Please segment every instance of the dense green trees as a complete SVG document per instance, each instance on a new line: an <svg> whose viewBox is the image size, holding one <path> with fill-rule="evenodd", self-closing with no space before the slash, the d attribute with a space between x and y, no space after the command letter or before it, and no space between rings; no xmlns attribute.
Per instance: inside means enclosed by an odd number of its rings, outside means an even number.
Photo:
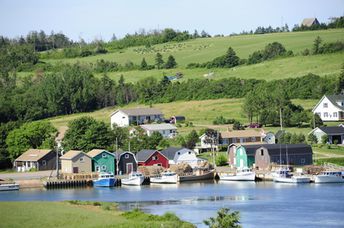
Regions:
<svg viewBox="0 0 344 228"><path fill-rule="evenodd" d="M207 68L211 68L215 67L222 68L230 68L239 65L239 58L236 54L234 50L230 47L229 47L225 55L218 57L211 61L206 64Z"/></svg>
<svg viewBox="0 0 344 228"><path fill-rule="evenodd" d="M164 67L167 69L175 68L177 65L175 58L171 55L169 55Z"/></svg>
<svg viewBox="0 0 344 228"><path fill-rule="evenodd" d="M9 132L6 141L7 149L12 160L13 160L22 154L22 153L31 148L43 148L52 149L54 146L54 140L57 130L52 126L50 122L42 121L38 122L31 122L24 124L20 127L13 130Z"/></svg>
<svg viewBox="0 0 344 228"><path fill-rule="evenodd" d="M254 64L265 61L271 59L281 56L288 56L292 55L292 52L291 51L287 51L284 46L281 43L275 42L267 44L263 50L256 51L251 54L248 59L248 64Z"/></svg>

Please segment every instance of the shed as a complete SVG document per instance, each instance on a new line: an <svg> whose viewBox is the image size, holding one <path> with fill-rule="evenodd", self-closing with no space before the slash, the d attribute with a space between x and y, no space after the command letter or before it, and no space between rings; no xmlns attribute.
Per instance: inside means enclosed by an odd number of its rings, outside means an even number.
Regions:
<svg viewBox="0 0 344 228"><path fill-rule="evenodd" d="M132 172L136 172L138 163L136 157L133 153L128 151L123 151L125 152L116 152L117 166L117 174L119 175L128 174Z"/></svg>
<svg viewBox="0 0 344 228"><path fill-rule="evenodd" d="M93 149L87 153L92 159L92 171L99 172L106 172L113 173L113 175L116 171L116 159L114 154L107 151L103 149Z"/></svg>
<svg viewBox="0 0 344 228"><path fill-rule="evenodd" d="M161 151L155 150L141 150L136 154L136 158L139 166L161 166L165 168L169 168L169 159L160 152Z"/></svg>
<svg viewBox="0 0 344 228"><path fill-rule="evenodd" d="M301 26L310 27L315 25L319 25L320 24L318 20L316 19L318 18L307 18L303 19L303 20L301 24Z"/></svg>
<svg viewBox="0 0 344 228"><path fill-rule="evenodd" d="M23 172L28 171L31 169L35 169L39 171L46 170L51 170L56 169L56 152L50 149L29 149L17 158L14 162L14 168L15 166L18 172Z"/></svg>
<svg viewBox="0 0 344 228"><path fill-rule="evenodd" d="M70 150L62 156L60 157L61 163L61 169L62 173L91 173L92 171L92 158L84 152L76 150Z"/></svg>
<svg viewBox="0 0 344 228"><path fill-rule="evenodd" d="M317 138L318 143L321 143L322 141L322 137L325 135L329 136L328 137L328 142L326 143L332 144L336 144L334 143L340 144L344 144L344 127L338 126L331 126L327 127L323 126L324 127L318 127L312 130L309 134L314 134Z"/></svg>

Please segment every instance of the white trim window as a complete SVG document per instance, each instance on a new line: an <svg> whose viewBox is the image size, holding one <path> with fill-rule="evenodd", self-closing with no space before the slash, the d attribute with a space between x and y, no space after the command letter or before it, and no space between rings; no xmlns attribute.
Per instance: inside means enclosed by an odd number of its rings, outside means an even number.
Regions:
<svg viewBox="0 0 344 228"><path fill-rule="evenodd" d="M128 159L129 159L129 154L125 154L125 158Z"/></svg>
<svg viewBox="0 0 344 228"><path fill-rule="evenodd" d="M325 118L328 117L328 112L324 112L324 116Z"/></svg>
<svg viewBox="0 0 344 228"><path fill-rule="evenodd" d="M97 165L95 168L96 172L100 172L100 166Z"/></svg>
<svg viewBox="0 0 344 228"><path fill-rule="evenodd" d="M323 103L323 108L328 108L328 103Z"/></svg>
<svg viewBox="0 0 344 228"><path fill-rule="evenodd" d="M107 154L106 153L102 153L102 158L106 158L107 156Z"/></svg>
<svg viewBox="0 0 344 228"><path fill-rule="evenodd" d="M80 163L83 163L84 162L84 158L82 157L79 159Z"/></svg>
<svg viewBox="0 0 344 228"><path fill-rule="evenodd" d="M338 113L337 112L333 112L333 117L337 118L338 117Z"/></svg>
<svg viewBox="0 0 344 228"><path fill-rule="evenodd" d="M42 160L42 166L46 166L46 160Z"/></svg>
<svg viewBox="0 0 344 228"><path fill-rule="evenodd" d="M106 170L107 166L106 168L106 165L102 165L101 168L103 171Z"/></svg>

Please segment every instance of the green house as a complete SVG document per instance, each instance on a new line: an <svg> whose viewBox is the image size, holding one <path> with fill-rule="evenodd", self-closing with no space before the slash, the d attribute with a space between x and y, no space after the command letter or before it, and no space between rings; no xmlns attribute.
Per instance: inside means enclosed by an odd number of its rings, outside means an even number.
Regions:
<svg viewBox="0 0 344 228"><path fill-rule="evenodd" d="M237 168L252 167L255 161L255 158L254 151L248 150L247 151L245 146L240 146L236 149L235 156L235 165Z"/></svg>
<svg viewBox="0 0 344 228"><path fill-rule="evenodd" d="M115 155L105 150L101 149L93 149L87 153L92 159L92 171L95 172L109 172L115 174L116 168L116 166Z"/></svg>

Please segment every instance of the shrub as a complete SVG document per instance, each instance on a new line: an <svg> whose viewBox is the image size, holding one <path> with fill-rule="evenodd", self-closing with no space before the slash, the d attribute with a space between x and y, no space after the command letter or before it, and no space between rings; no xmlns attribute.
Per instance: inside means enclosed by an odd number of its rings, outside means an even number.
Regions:
<svg viewBox="0 0 344 228"><path fill-rule="evenodd" d="M228 161L227 162L227 157L225 155L221 154L220 155L216 157L216 161L215 162L217 166L226 166Z"/></svg>

